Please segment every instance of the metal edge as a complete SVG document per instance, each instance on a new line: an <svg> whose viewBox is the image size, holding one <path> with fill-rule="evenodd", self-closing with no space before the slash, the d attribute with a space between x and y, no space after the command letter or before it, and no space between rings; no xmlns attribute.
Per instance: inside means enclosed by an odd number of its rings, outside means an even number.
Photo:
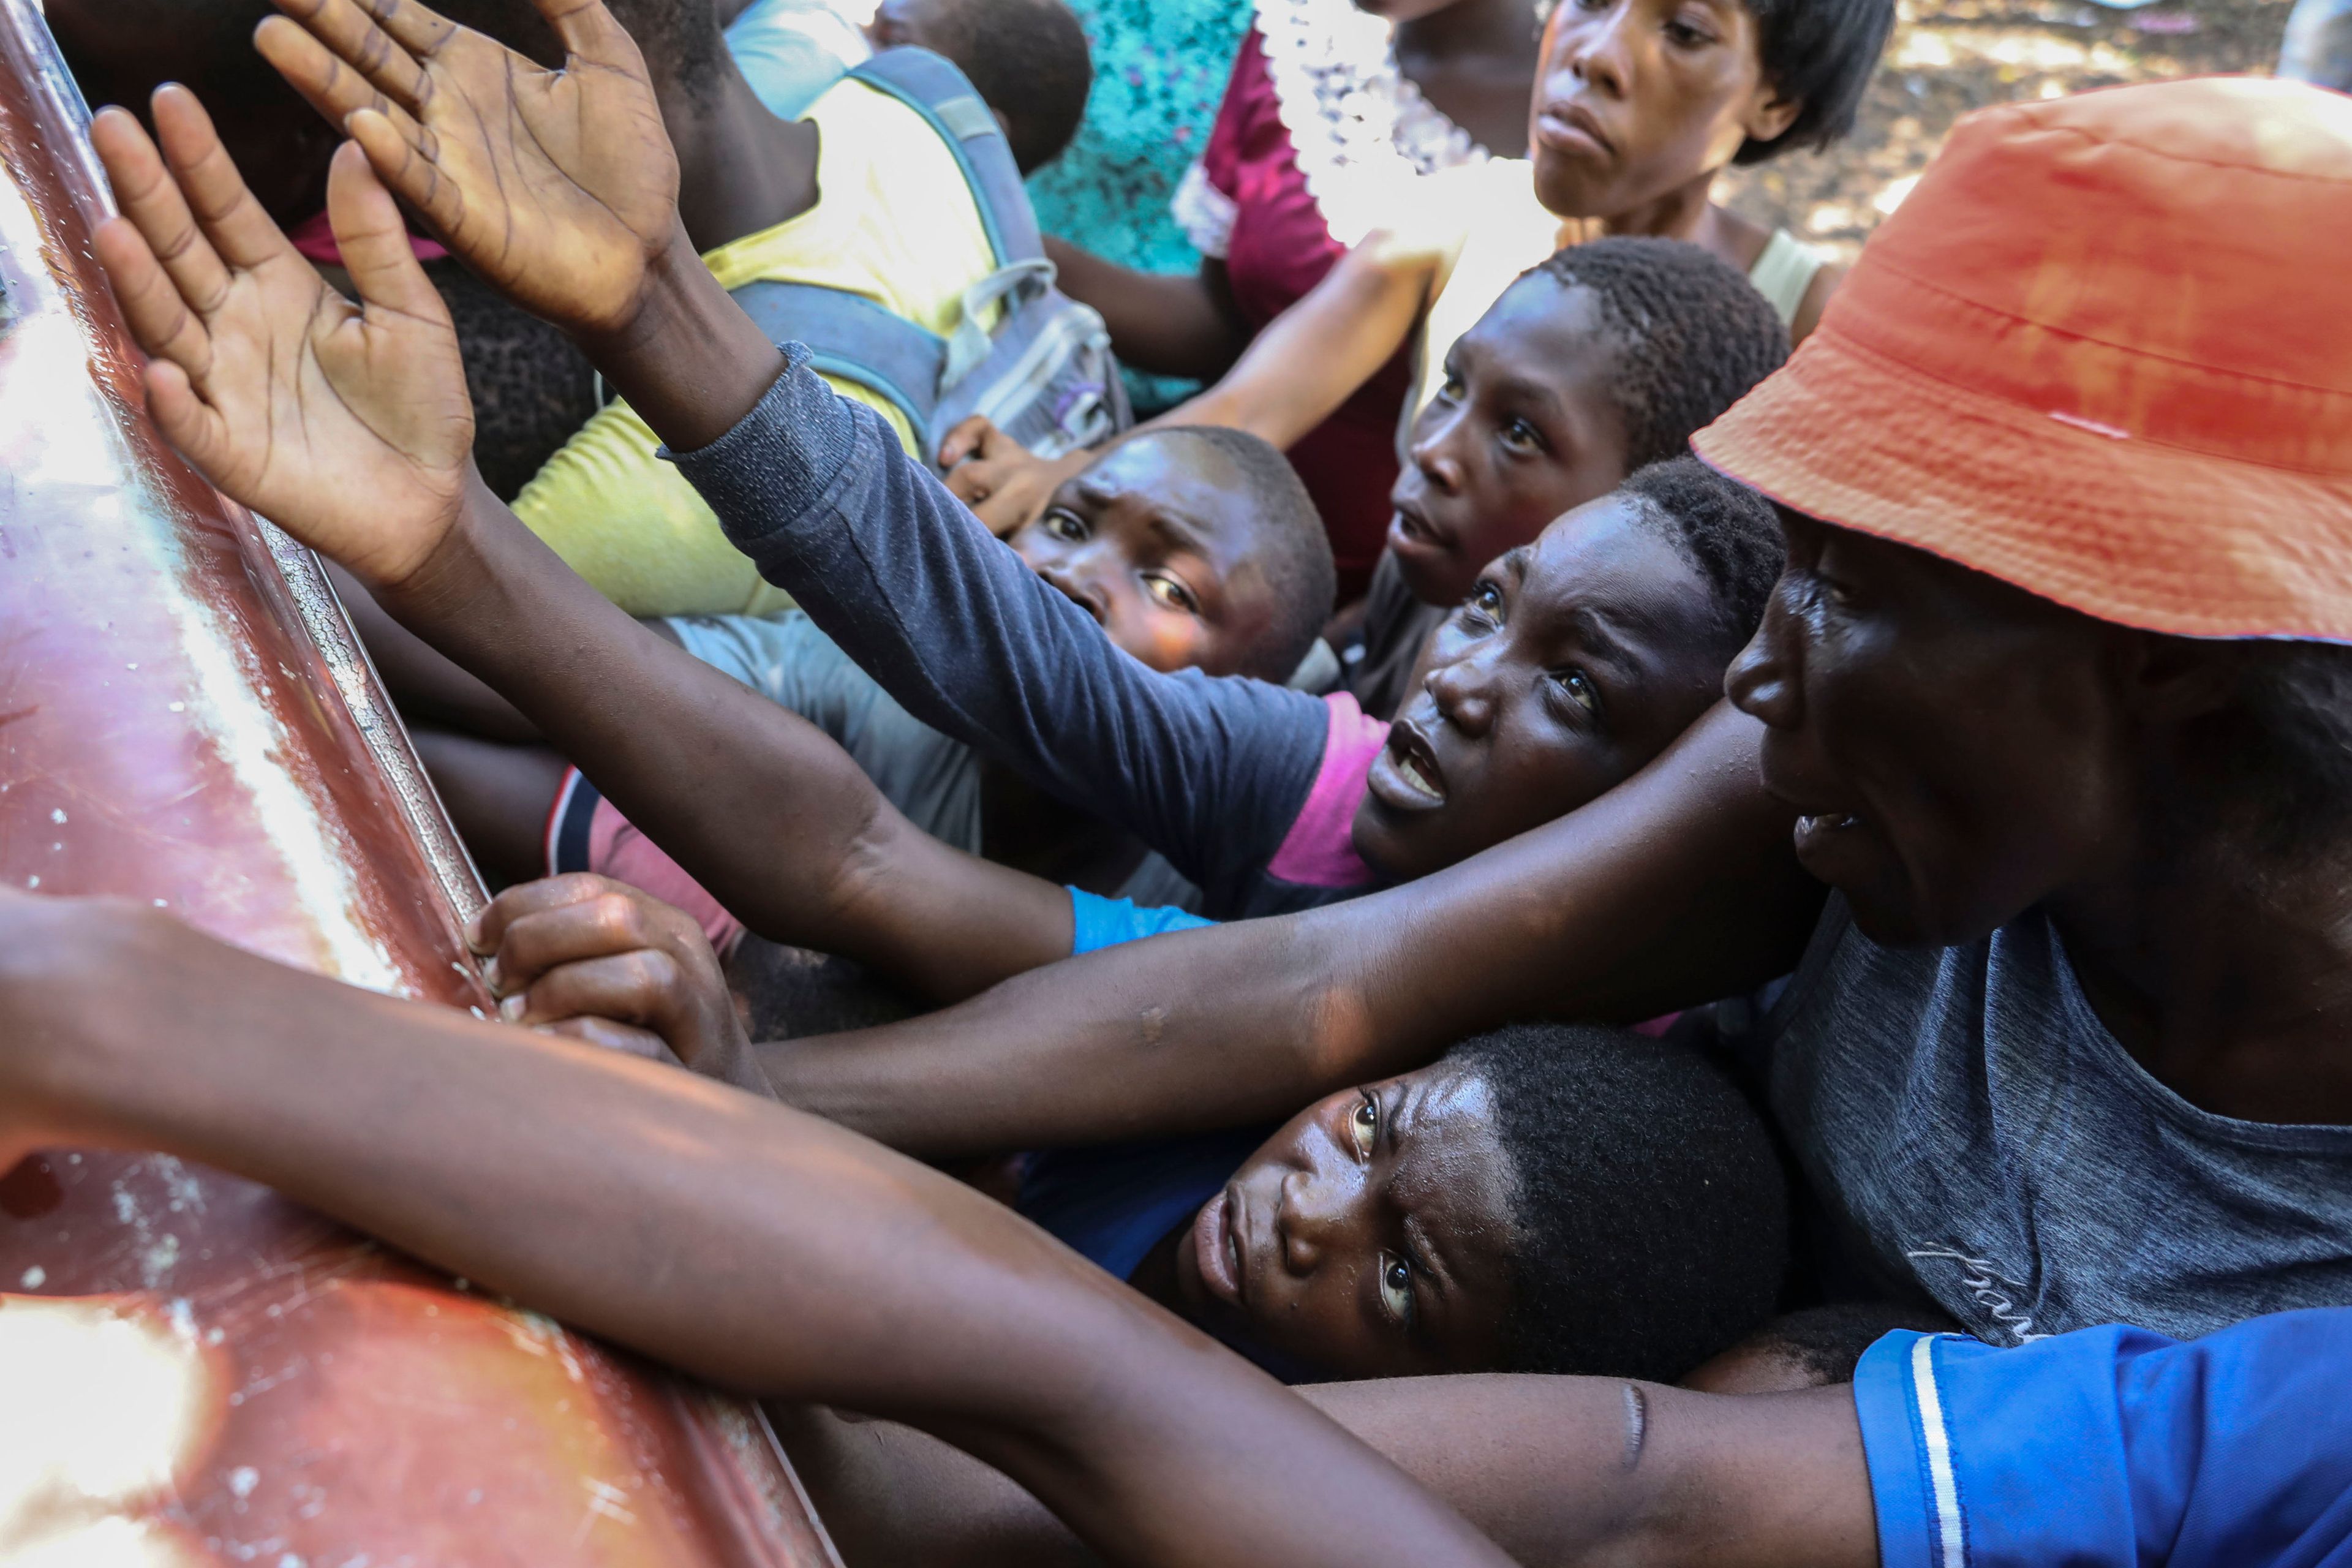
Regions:
<svg viewBox="0 0 2352 1568"><path fill-rule="evenodd" d="M439 889L461 927L488 903L487 889L473 860L459 838L366 649L317 556L268 520L253 517L307 635L318 650L356 728L383 773Z"/></svg>

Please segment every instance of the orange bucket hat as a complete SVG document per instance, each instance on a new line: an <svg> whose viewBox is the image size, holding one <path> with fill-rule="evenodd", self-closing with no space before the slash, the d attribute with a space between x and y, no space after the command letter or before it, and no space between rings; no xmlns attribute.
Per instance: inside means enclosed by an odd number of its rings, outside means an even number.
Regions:
<svg viewBox="0 0 2352 1568"><path fill-rule="evenodd" d="M2254 79L2211 79L2116 89L1981 111L1963 120L1902 207L1874 236L1814 332L1782 369L1694 439L1705 460L1788 506L1824 521L1926 549L2096 617L2153 630L2208 637L2285 637L2352 642L2352 99L2301 84Z"/></svg>

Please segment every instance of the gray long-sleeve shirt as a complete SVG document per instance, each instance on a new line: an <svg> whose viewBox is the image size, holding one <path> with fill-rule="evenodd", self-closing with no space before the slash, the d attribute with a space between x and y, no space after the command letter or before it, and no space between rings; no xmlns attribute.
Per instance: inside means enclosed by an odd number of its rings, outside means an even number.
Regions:
<svg viewBox="0 0 2352 1568"><path fill-rule="evenodd" d="M796 344L784 374L737 426L708 448L671 456L716 512L730 539L909 713L1018 773L1034 785L1130 831L1204 891L1203 913L1222 920L1310 907L1363 891L1369 879L1313 873L1292 879L1274 871L1311 797L1328 805L1344 780L1317 791L1336 710L1324 700L1254 679L1154 671L1115 647L1086 611L1042 580L904 451L887 424L811 374ZM1328 855L1293 855L1292 865L1332 861Z"/></svg>

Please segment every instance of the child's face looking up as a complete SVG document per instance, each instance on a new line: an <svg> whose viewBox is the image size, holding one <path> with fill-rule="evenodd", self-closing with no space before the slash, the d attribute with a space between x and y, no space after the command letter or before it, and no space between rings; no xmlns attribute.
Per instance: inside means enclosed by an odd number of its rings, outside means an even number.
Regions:
<svg viewBox="0 0 2352 1568"><path fill-rule="evenodd" d="M1333 1376L1355 1378L1492 1370L1499 1363L1514 1242L1508 1172L1495 1132L1492 1097L1482 1076L1441 1063L1410 1075L1331 1096L1301 1113L1266 1142L1201 1211L1176 1250L1178 1288L1191 1315Z"/></svg>
<svg viewBox="0 0 2352 1568"><path fill-rule="evenodd" d="M1503 552L1530 542L1564 512L1606 494L1626 478L1625 434L1609 392L1618 354L1601 328L1594 297L1584 288L1567 289L1540 272L1519 279L1447 353L1445 383L1413 421L1409 463L1391 489L1395 513L1387 538L1407 585L1423 603L1453 606L1468 595L1484 567Z"/></svg>
<svg viewBox="0 0 2352 1568"><path fill-rule="evenodd" d="M1633 503L1612 494L1557 520L1538 539L1492 562L1465 601L1432 637L1423 686L1404 704L1373 767L1351 831L1357 852L1377 870L1395 879L1427 875L1590 802L1649 762L1720 696L1727 653L1716 651L1709 590L1696 570Z"/></svg>
<svg viewBox="0 0 2352 1568"><path fill-rule="evenodd" d="M1537 195L1546 208L1563 217L1623 217L1712 175L1728 163L1747 139L1769 140L1789 127L1801 105L1781 100L1762 74L1757 19L1739 0L1560 0L1547 27L1544 62L1531 108L1530 140Z"/></svg>
<svg viewBox="0 0 2352 1568"><path fill-rule="evenodd" d="M1213 449L1182 437L1145 435L1122 443L1058 489L1047 510L1008 541L1033 570L1094 616L1115 644L1150 668L1166 672L1192 667L1217 675L1244 672L1248 648L1275 615L1264 579L1248 560L1258 535L1248 496Z"/></svg>

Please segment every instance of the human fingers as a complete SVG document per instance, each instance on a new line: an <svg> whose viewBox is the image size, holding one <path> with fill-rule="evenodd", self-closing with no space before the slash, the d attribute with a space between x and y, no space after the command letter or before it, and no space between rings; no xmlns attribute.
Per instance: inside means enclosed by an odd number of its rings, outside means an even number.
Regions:
<svg viewBox="0 0 2352 1568"><path fill-rule="evenodd" d="M230 268L247 269L291 253L290 242L252 195L205 110L189 89L171 82L156 89L152 105L163 154L212 252ZM184 286L184 292L201 310L205 308L198 293ZM226 286L226 275L215 272L215 287Z"/></svg>
<svg viewBox="0 0 2352 1568"><path fill-rule="evenodd" d="M458 234L465 211L464 194L457 181L444 178L434 161L436 144L428 136L422 142L401 128L397 121L370 109L354 112L344 125L348 135L358 144L383 182L420 211L446 240Z"/></svg>
<svg viewBox="0 0 2352 1568"><path fill-rule="evenodd" d="M166 438L209 477L220 475L224 432L222 417L197 395L187 372L170 359L156 358L147 365L145 377L150 410Z"/></svg>
<svg viewBox="0 0 2352 1568"><path fill-rule="evenodd" d="M699 979L669 953L656 949L641 948L562 963L538 975L528 988L501 999L500 1015L509 1021L535 1026L581 1017L593 1017L652 1030L668 1040L701 1016L706 999L698 992Z"/></svg>
<svg viewBox="0 0 2352 1568"><path fill-rule="evenodd" d="M937 461L942 468L951 469L981 449L987 433L995 429L992 420L982 415L972 415L959 422L943 439Z"/></svg>
<svg viewBox="0 0 2352 1568"><path fill-rule="evenodd" d="M567 873L511 886L499 893L469 921L466 937L474 953L488 958L498 952L508 926L527 915L602 897L623 885L592 873Z"/></svg>
<svg viewBox="0 0 2352 1568"><path fill-rule="evenodd" d="M430 320L446 320L447 307L418 262L402 215L359 146L348 142L339 147L330 166L328 213L344 266L363 305Z"/></svg>
<svg viewBox="0 0 2352 1568"><path fill-rule="evenodd" d="M635 41L613 16L602 0L535 0L537 7L570 56L624 69L641 80L648 76Z"/></svg>
<svg viewBox="0 0 2352 1568"><path fill-rule="evenodd" d="M538 1026L541 1032L572 1038L603 1048L669 1066L683 1067L682 1063L659 1034L599 1017L576 1017Z"/></svg>
<svg viewBox="0 0 2352 1568"><path fill-rule="evenodd" d="M268 17L256 29L255 41L257 51L329 123L348 133L351 118L365 110L385 116L404 137L430 153L436 142L416 119L430 81L409 102L395 101L352 64L302 26L284 16Z"/></svg>
<svg viewBox="0 0 2352 1568"><path fill-rule="evenodd" d="M128 277L118 280L119 295L142 347L152 353L165 353L199 374L209 348L202 324L202 314L217 308L228 287L227 270L201 229L176 177L143 129L123 110L110 107L93 120L92 138L131 235L117 234L108 252L124 266Z"/></svg>
<svg viewBox="0 0 2352 1568"><path fill-rule="evenodd" d="M382 58L386 75L378 84L393 91L392 81L402 79L391 56L404 55L410 67L436 53L461 30L458 26L414 0L272 0L281 11L317 36L357 68L374 78L373 61Z"/></svg>
<svg viewBox="0 0 2352 1568"><path fill-rule="evenodd" d="M662 951L716 986L719 969L705 938L689 918L646 894L614 884L598 896L534 911L508 921L493 960L493 988L508 998L528 988L558 966L641 950Z"/></svg>
<svg viewBox="0 0 2352 1568"><path fill-rule="evenodd" d="M276 0L286 17L267 19L257 28L255 41L268 58L261 35L278 26L296 26L308 33L374 89L413 110L419 108L431 89L427 75L419 59L352 0Z"/></svg>
<svg viewBox="0 0 2352 1568"><path fill-rule="evenodd" d="M136 342L158 363L170 363L184 375L189 366L201 373L210 355L209 335L154 254L147 239L129 217L117 216L103 222L94 235L96 255L112 287Z"/></svg>

